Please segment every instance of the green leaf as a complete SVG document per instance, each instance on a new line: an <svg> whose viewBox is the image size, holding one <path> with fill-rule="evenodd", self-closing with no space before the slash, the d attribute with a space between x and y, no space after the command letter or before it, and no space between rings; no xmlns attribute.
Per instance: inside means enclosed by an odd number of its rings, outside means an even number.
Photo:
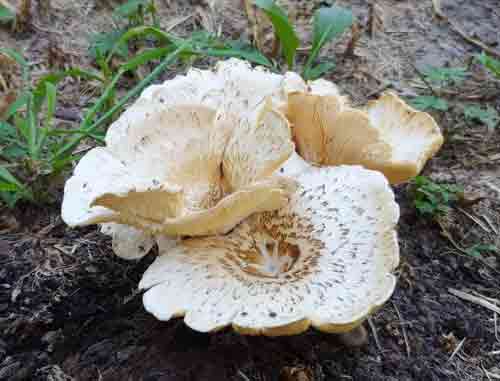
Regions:
<svg viewBox="0 0 500 381"><path fill-rule="evenodd" d="M489 56L484 52L482 52L482 54L478 56L477 57L478 61L480 62L497 77L500 78L500 61L493 58Z"/></svg>
<svg viewBox="0 0 500 381"><path fill-rule="evenodd" d="M428 67L421 72L426 78L430 82L436 85L442 86L455 83L458 84L462 82L466 78L468 74L466 68L457 68L435 67Z"/></svg>
<svg viewBox="0 0 500 381"><path fill-rule="evenodd" d="M46 82L46 87L47 109L44 124L42 129L41 129L39 138L37 144L37 156L42 150L44 144L49 132L52 128L52 119L55 112L56 104L56 86L50 82Z"/></svg>
<svg viewBox="0 0 500 381"><path fill-rule="evenodd" d="M170 53L173 49L169 47L161 48L149 49L134 57L120 66L120 71L126 71L133 70L140 66L149 62L156 59L159 59Z"/></svg>
<svg viewBox="0 0 500 381"><path fill-rule="evenodd" d="M25 93L20 96L11 104L2 117L3 117L4 120L8 120L15 114L23 107L26 105L29 97L29 93Z"/></svg>
<svg viewBox="0 0 500 381"><path fill-rule="evenodd" d="M9 183L16 185L18 188L22 188L23 187L21 183L10 173L6 167L0 165L0 180Z"/></svg>
<svg viewBox="0 0 500 381"><path fill-rule="evenodd" d="M448 111L449 106L446 100L433 96L417 96L410 101L411 105L417 109L423 111L430 109L441 111Z"/></svg>
<svg viewBox="0 0 500 381"><path fill-rule="evenodd" d="M318 56L320 51L325 44L341 35L346 29L350 28L353 23L354 19L352 12L350 10L334 5L333 7L321 8L316 11L314 15L313 43L311 52L306 63L304 72L307 72L311 67L313 62Z"/></svg>
<svg viewBox="0 0 500 381"><path fill-rule="evenodd" d="M495 246L494 245L482 244L475 244L465 250L466 254L472 257L474 257L478 258L482 257L482 254L488 252L492 252L497 253L499 249Z"/></svg>
<svg viewBox="0 0 500 381"><path fill-rule="evenodd" d="M148 0L130 0L118 7L114 10L112 14L113 18L118 19L125 17L128 17L133 16L137 14L140 6L145 6L148 4Z"/></svg>
<svg viewBox="0 0 500 381"><path fill-rule="evenodd" d="M16 16L16 14L11 10L5 6L4 6L0 4L0 24L11 22L15 20Z"/></svg>
<svg viewBox="0 0 500 381"><path fill-rule="evenodd" d="M89 47L89 55L94 59L100 56L104 56L113 49L116 54L122 57L127 57L129 52L128 49L128 45L123 43L118 43L121 36L126 32L123 30L116 29L112 31L107 33L100 33L92 34L89 39L90 40Z"/></svg>
<svg viewBox="0 0 500 381"><path fill-rule="evenodd" d="M15 127L10 124L6 122L0 121L0 144L2 144L5 140L10 139L16 139L17 137L17 131Z"/></svg>
<svg viewBox="0 0 500 381"><path fill-rule="evenodd" d="M310 69L305 69L304 74L303 72L304 79L309 80L313 80L319 78L336 67L336 63L334 62L324 62L318 64Z"/></svg>
<svg viewBox="0 0 500 381"><path fill-rule="evenodd" d="M49 83L55 86L61 81L68 77L77 78L83 78L89 80L96 80L102 82L106 81L96 72L89 70L78 68L71 68L64 70L50 73L42 77L38 80L33 92L34 99L35 113L39 112L40 108L44 101L47 94L47 84Z"/></svg>
<svg viewBox="0 0 500 381"><path fill-rule="evenodd" d="M273 64L262 54L257 50L245 50L230 48L215 49L211 48L201 49L195 52L201 55L205 55L215 57L221 57L228 58L233 57L243 59L256 64L269 67Z"/></svg>
<svg viewBox="0 0 500 381"><path fill-rule="evenodd" d="M473 105L464 107L464 115L466 119L479 121L487 126L491 130L497 126L500 121L500 116L498 112L493 108L489 106L485 109L478 105Z"/></svg>
<svg viewBox="0 0 500 381"><path fill-rule="evenodd" d="M275 34L281 43L284 55L289 69L293 69L296 51L299 45L299 40L293 27L284 11L272 0L254 0L255 5L264 11L264 12L269 18L274 28Z"/></svg>
<svg viewBox="0 0 500 381"><path fill-rule="evenodd" d="M182 40L171 35L155 27L147 26L141 26L132 28L121 34L118 39L114 43L114 45L109 49L109 53L106 58L106 63L109 64L114 54L117 53L121 46L128 46L128 41L134 38L139 38L153 37L162 43L168 44L172 44L176 46L180 45Z"/></svg>

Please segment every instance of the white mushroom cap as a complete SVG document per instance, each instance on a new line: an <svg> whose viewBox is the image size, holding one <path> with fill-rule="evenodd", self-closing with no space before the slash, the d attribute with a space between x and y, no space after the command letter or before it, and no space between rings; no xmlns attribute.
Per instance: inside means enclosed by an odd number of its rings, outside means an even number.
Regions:
<svg viewBox="0 0 500 381"><path fill-rule="evenodd" d="M295 92L290 94L286 114L292 126L294 138L299 154L309 161L321 165L359 164L371 169L380 171L394 184L404 182L419 174L428 160L435 155L443 143L443 137L437 124L429 114L415 110L407 105L396 95L388 91L379 100L369 103L365 110L357 110L348 106L346 100L338 95L338 90L333 84L329 85L327 81L322 80L313 86L309 85L308 92Z"/></svg>
<svg viewBox="0 0 500 381"><path fill-rule="evenodd" d="M297 176L298 188L292 195L288 206L276 211L256 214L245 220L226 236L186 239L173 248L164 249L160 244L160 255L145 273L139 287L148 290L143 297L145 308L162 321L181 316L189 327L202 332L214 331L230 325L243 334L287 335L300 333L311 326L326 332L342 332L352 330L391 296L395 286L395 277L391 273L398 263L399 250L394 228L399 217L399 210L388 182L382 174L356 166L310 168Z"/></svg>
<svg viewBox="0 0 500 381"><path fill-rule="evenodd" d="M293 180L271 175L295 151L287 119L272 107L270 98L262 103L258 113L250 118L200 105L187 104L187 95L178 102L161 100L161 94L153 89L131 107L110 127L106 136L106 147L92 150L79 163L72 178L66 183L62 217L71 226L112 222L144 231L147 235L192 236L226 233L242 220L253 213L276 209L284 205L294 188ZM178 82L189 81L199 71L182 78Z"/></svg>

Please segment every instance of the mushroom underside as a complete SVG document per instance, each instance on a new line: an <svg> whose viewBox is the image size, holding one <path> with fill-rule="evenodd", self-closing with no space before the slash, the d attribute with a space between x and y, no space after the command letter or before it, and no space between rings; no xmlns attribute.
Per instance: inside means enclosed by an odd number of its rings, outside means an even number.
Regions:
<svg viewBox="0 0 500 381"><path fill-rule="evenodd" d="M203 332L213 331L228 326L243 334L260 334L273 336L297 334L312 326L324 332L338 333L348 331L358 326L390 297L394 289L396 279L390 272L397 266L399 252L394 228L399 216L399 211L392 192L385 178L379 173L356 166L338 166L340 167L310 168L298 176L298 186L287 207L275 211L256 214L245 220L226 236L187 239L168 249L159 248L160 255L145 273L139 287L146 290L143 299L145 308L161 320L184 316L185 323L193 329Z"/></svg>

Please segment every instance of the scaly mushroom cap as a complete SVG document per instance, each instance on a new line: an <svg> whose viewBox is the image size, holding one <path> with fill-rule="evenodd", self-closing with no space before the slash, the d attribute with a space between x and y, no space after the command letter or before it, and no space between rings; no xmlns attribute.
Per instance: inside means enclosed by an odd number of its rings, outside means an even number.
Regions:
<svg viewBox="0 0 500 381"><path fill-rule="evenodd" d="M168 248L159 247L160 254L144 275L139 287L147 290L143 298L145 308L161 320L184 316L185 324L198 331L205 332L217 330L229 325L242 334L289 335L300 333L311 326L326 332L344 332L353 329L388 299L394 290L395 278L390 272L397 266L399 253L395 230L399 214L399 210L388 182L382 174L358 166L306 167L295 157L295 163L283 167L284 175L295 172L298 185L287 206L275 211L255 214L245 220L225 236L186 239Z"/></svg>
<svg viewBox="0 0 500 381"><path fill-rule="evenodd" d="M387 92L378 100L369 103L365 110L358 110L348 106L346 100L338 95L334 86L330 86L323 80L319 83L310 83L308 91L295 91L290 94L286 115L291 123L298 153L310 162L322 165L358 164L370 169L381 171L392 184L404 182L419 174L425 164L439 149L444 142L439 128L434 120L429 114L414 110L392 92Z"/></svg>
<svg viewBox="0 0 500 381"><path fill-rule="evenodd" d="M143 247L150 235L185 236L196 236L225 233L251 214L279 208L288 201L288 196L294 189L294 180L271 175L294 151L289 125L283 115L273 110L270 103L265 101L254 121L201 105L172 105L153 99L140 99L110 127L106 136L106 147L92 149L82 159L66 184L62 212L63 219L72 226L100 223L115 223L122 227L112 230L110 234L120 240L127 226L135 229L128 242L114 244L123 257L133 258L142 255L134 247ZM145 235L134 234L141 230Z"/></svg>

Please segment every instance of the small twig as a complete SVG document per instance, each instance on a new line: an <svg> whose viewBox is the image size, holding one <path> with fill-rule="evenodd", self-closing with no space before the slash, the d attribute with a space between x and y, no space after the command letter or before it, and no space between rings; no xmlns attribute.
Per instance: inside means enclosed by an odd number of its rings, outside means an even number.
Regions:
<svg viewBox="0 0 500 381"><path fill-rule="evenodd" d="M464 300L468 301L481 306L490 310L498 314L500 314L500 307L482 298L466 293L462 291L451 288L448 288L448 291L453 295Z"/></svg>
<svg viewBox="0 0 500 381"><path fill-rule="evenodd" d="M411 350L410 348L408 339L405 327L403 323L403 320L400 312L398 308L394 302L392 302L394 308L397 314L400 321L400 326L402 330L403 336L405 343L407 354L407 355L409 358L411 354Z"/></svg>
<svg viewBox="0 0 500 381"><path fill-rule="evenodd" d="M475 223L482 228L485 232L490 233L491 233L491 230L487 227L480 221L475 217L461 208L459 207L457 207L458 210L473 221Z"/></svg>
<svg viewBox="0 0 500 381"><path fill-rule="evenodd" d="M368 317L367 322L368 320L368 325L369 325L377 347L380 352L384 351L383 350L380 343L375 325L371 317Z"/></svg>
<svg viewBox="0 0 500 381"><path fill-rule="evenodd" d="M466 339L467 338L463 338L457 346L451 355L448 360L448 362L450 362L460 350L462 347Z"/></svg>
<svg viewBox="0 0 500 381"><path fill-rule="evenodd" d="M240 370L238 370L238 374L246 381L250 381L250 379Z"/></svg>
<svg viewBox="0 0 500 381"><path fill-rule="evenodd" d="M193 17L193 14L191 13L186 16L181 18L181 19L176 20L170 25L166 28L166 32L169 32L181 24Z"/></svg>
<svg viewBox="0 0 500 381"><path fill-rule="evenodd" d="M409 64L418 76L423 82L430 91L434 97L440 97L428 80L425 77L412 62L408 61Z"/></svg>
<svg viewBox="0 0 500 381"><path fill-rule="evenodd" d="M498 314L496 313L494 313L494 321L495 333L495 337L498 342L500 342L500 337L498 331L499 333L498 326ZM500 354L500 351L499 352Z"/></svg>

